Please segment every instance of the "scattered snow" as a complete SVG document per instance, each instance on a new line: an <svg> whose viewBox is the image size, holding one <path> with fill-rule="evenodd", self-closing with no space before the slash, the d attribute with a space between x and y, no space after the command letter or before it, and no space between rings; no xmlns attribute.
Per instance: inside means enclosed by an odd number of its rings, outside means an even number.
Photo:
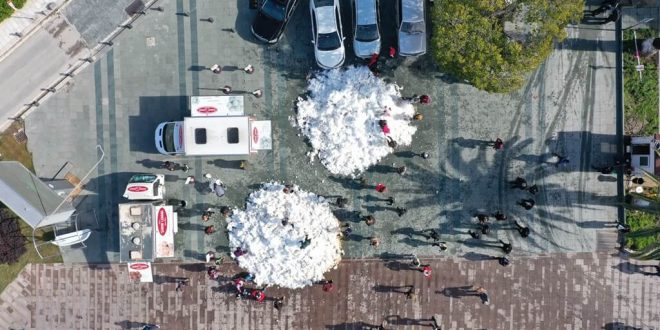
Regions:
<svg viewBox="0 0 660 330"><path fill-rule="evenodd" d="M385 83L382 79L376 77L365 67L351 67L347 69L339 69L323 71L309 81L307 99L299 98L297 104L297 124L305 137L309 140L313 149L307 154L312 160L317 156L326 168L334 174L354 176L375 164L392 151L387 142L387 136L391 137L398 145L409 145L416 130L410 123L415 111L409 101L402 101L398 85ZM379 125L379 120L386 120L391 133L386 135Z"/></svg>
<svg viewBox="0 0 660 330"><path fill-rule="evenodd" d="M323 274L338 264L342 253L339 238L339 222L331 211L325 198L301 190L294 185L291 193L283 193L284 185L277 183L265 183L261 189L249 195L245 210L236 210L228 220L229 241L233 257L237 259L240 266L255 275L257 285L277 285L288 288L300 288L311 284L324 278ZM311 241L307 247L301 248L301 243L307 236ZM248 252L238 257L234 253L238 247ZM285 219L289 222L285 225L281 222Z"/></svg>

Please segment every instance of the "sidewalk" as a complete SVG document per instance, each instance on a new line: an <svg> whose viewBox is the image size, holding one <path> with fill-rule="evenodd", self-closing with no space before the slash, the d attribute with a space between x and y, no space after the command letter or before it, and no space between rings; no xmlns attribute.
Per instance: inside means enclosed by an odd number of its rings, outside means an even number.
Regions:
<svg viewBox="0 0 660 330"><path fill-rule="evenodd" d="M66 3L71 0L28 0L25 4L23 8L16 12L10 17L0 23L0 62L27 38L29 38L39 25L45 21L49 16L55 13Z"/></svg>
<svg viewBox="0 0 660 330"><path fill-rule="evenodd" d="M129 283L126 265L29 265L0 297L0 328L45 329L138 329L145 323L158 323L163 330L178 329L373 329L386 319L390 325L386 329L430 329L430 317L439 313L442 329L622 329L626 326L660 330L660 298L659 275L644 275L655 272L657 263L642 262L611 257L608 253L555 254L529 258L512 258L509 266L501 267L496 260L434 259L420 259L433 267L433 274L428 280L418 271L406 269L411 260L388 261L372 260L344 261L326 276L336 284L331 293L323 292L318 285L295 291L268 287L265 291L268 299L285 295L285 305L278 313L270 299L263 303L247 300L237 300L229 278L241 271L232 263L226 263L219 267L221 274L219 283L207 279L204 264L154 264L154 283ZM483 286L488 292L490 304L485 306L475 294L460 294L461 286ZM174 277L189 277L191 283L180 294L175 291ZM417 297L407 301L405 294L410 284L417 289Z"/></svg>

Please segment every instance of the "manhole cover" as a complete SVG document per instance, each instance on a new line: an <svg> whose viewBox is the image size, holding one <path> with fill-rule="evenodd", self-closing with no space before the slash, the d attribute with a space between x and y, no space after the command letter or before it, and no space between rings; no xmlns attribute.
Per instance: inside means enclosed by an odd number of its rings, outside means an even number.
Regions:
<svg viewBox="0 0 660 330"><path fill-rule="evenodd" d="M21 129L12 135L14 136L14 137L17 142L22 143L26 141L27 139L27 137L23 129Z"/></svg>
<svg viewBox="0 0 660 330"><path fill-rule="evenodd" d="M156 41L155 37L147 37L146 40L146 46L149 47L154 47L156 45Z"/></svg>

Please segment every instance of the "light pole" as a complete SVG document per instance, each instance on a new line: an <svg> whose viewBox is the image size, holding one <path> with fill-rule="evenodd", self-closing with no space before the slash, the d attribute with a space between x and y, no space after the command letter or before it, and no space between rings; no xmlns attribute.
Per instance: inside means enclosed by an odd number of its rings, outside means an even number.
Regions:
<svg viewBox="0 0 660 330"><path fill-rule="evenodd" d="M635 27L639 25L648 23L654 20L654 18L650 17L648 17L643 19L637 23L631 26L624 29L621 29L624 31Z"/></svg>

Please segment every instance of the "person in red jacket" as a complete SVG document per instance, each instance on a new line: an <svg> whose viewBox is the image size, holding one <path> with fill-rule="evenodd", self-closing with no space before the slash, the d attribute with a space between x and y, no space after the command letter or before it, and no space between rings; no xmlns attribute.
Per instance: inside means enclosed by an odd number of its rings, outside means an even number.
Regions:
<svg viewBox="0 0 660 330"><path fill-rule="evenodd" d="M430 265L425 265L423 266L422 266L421 270L425 278L430 278L432 273L432 269L431 269Z"/></svg>
<svg viewBox="0 0 660 330"><path fill-rule="evenodd" d="M251 294L258 302L262 302L265 300L266 296L264 292L260 290L253 289L251 293Z"/></svg>

